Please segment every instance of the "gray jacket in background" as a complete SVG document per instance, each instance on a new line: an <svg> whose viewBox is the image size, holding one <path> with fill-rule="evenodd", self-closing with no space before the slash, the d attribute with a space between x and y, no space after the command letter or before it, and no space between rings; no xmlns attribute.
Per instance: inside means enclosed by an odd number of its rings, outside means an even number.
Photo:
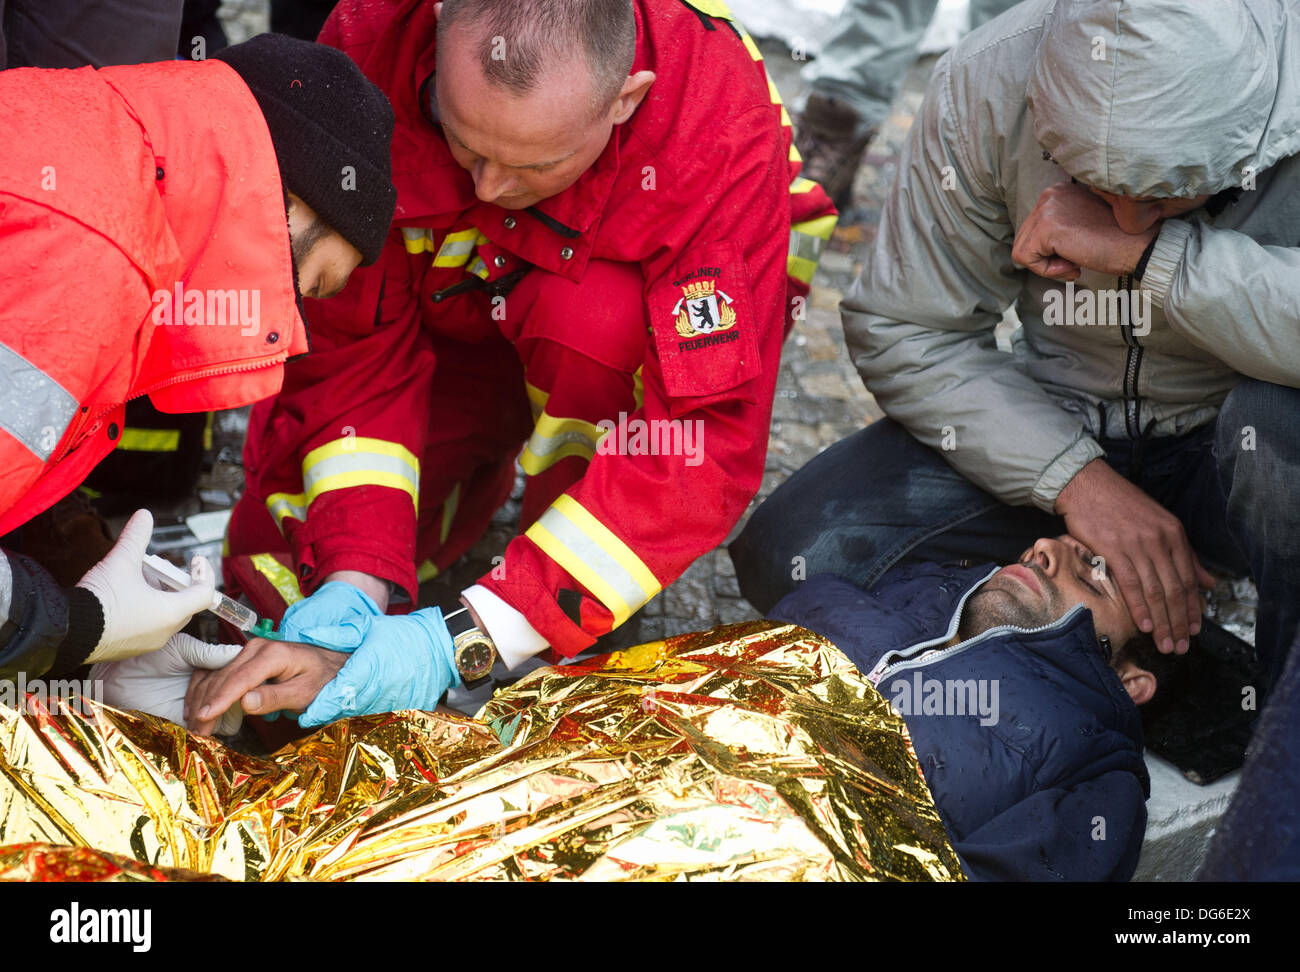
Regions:
<svg viewBox="0 0 1300 972"><path fill-rule="evenodd" d="M913 128L866 267L842 305L847 342L856 366L883 410L974 482L1006 502L1053 511L1058 494L1083 465L1104 453L1095 438L1177 435L1210 422L1240 375L1300 388L1300 83L1300 0L1142 0L1028 0L972 33L939 61ZM1088 186L1131 197L1184 197L1221 193L1209 205L1163 224L1142 282L1152 310L1144 322L1132 316L1143 305L1135 288L1130 313L1099 299L1099 325L1048 325L1044 313L1065 303L1066 287L1020 269L1010 260L1015 233L1046 187L1073 177ZM1009 355L997 349L993 329L1013 303L1022 324ZM1130 282L1085 270L1072 289L1126 289Z"/></svg>

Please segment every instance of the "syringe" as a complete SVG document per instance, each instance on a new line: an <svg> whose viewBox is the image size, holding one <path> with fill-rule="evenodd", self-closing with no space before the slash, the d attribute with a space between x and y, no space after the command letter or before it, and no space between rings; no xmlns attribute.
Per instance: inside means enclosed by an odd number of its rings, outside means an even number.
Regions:
<svg viewBox="0 0 1300 972"><path fill-rule="evenodd" d="M192 583L189 573L162 557L146 553L144 557L143 567L146 577L173 591L187 589ZM256 612L219 592L215 592L209 610L241 631L252 632L259 620Z"/></svg>

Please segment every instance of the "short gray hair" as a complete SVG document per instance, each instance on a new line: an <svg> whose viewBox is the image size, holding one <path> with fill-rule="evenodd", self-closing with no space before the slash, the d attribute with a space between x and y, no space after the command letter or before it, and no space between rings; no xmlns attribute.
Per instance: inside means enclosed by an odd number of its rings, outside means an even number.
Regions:
<svg viewBox="0 0 1300 972"><path fill-rule="evenodd" d="M618 95L632 67L636 46L636 26L632 0L444 0L438 27L439 47L454 24L471 27L483 42L479 60L488 82L523 95L534 90L543 72L558 59L570 57L580 49L585 53L592 79L597 113L608 107Z"/></svg>

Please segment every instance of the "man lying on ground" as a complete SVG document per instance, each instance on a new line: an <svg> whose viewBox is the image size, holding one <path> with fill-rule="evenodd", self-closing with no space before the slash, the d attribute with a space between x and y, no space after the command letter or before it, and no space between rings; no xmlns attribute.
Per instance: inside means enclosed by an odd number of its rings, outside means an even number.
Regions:
<svg viewBox="0 0 1300 972"><path fill-rule="evenodd" d="M1128 880L1135 870L1146 823L1145 801L1149 788L1138 708L1154 696L1160 677L1176 661L1158 652L1150 637L1139 635L1113 578L1092 565L1092 552L1068 536L1039 540L1014 564L1003 568L919 565L895 568L868 591L830 575L815 576L779 602L769 616L804 626L838 645L896 707L907 723L921 767L955 848L972 878L997 880Z"/></svg>
<svg viewBox="0 0 1300 972"><path fill-rule="evenodd" d="M1040 540L1013 565L1002 568L916 565L895 569L869 592L827 574L811 579L779 603L770 616L808 628L840 646L906 720L925 777L964 867L973 878L1032 880L1126 880L1134 874L1145 826L1145 799L1149 791L1138 706L1150 700L1172 659L1159 654L1150 638L1138 634L1114 580L1092 564L1092 552L1067 536ZM293 677L268 685L257 666L271 664L286 672L311 672L328 648L296 643L266 643L228 665L238 648L192 645L99 668L109 704L120 704L119 693L151 701L145 708L202 732L229 732L237 722L240 701L248 713L306 710L313 701L310 678ZM379 633L399 639L421 622L417 615L375 618ZM200 674L191 686L187 659L197 668L226 668ZM318 630L314 634L342 640L339 630ZM368 629L354 632L356 642L371 634Z"/></svg>

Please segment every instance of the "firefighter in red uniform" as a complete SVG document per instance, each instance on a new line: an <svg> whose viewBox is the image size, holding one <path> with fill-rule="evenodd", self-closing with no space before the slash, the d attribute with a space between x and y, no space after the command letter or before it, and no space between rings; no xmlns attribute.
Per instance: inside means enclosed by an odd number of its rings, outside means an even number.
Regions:
<svg viewBox="0 0 1300 972"><path fill-rule="evenodd" d="M285 615L282 634L332 651L255 641L229 669L196 688L191 700L200 732L252 685L247 712L308 708L304 726L366 711L431 707L446 688L482 676L494 650L508 667L548 647L570 657L610 632L725 538L760 486L782 339L801 311L818 255L836 220L821 187L801 178L787 115L754 43L718 0L452 0L446 3L345 1L336 8L320 39L349 53L395 104L393 169L400 199L385 255L329 305L308 304L314 355L291 366L281 395L255 409L246 452L248 488L231 524L227 570L265 615ZM527 476L520 528L499 565L463 594L468 611L383 615L469 549L510 493L517 456Z"/></svg>

